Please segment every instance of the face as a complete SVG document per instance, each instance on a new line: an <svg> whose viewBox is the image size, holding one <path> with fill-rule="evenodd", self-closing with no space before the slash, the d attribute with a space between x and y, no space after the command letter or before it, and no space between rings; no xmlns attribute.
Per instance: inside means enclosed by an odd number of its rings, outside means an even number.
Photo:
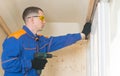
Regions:
<svg viewBox="0 0 120 76"><path fill-rule="evenodd" d="M46 22L45 23L44 13L41 11L39 11L37 15L37 13L35 14L36 13L31 14L27 17L28 19L28 21L27 21L31 27L32 29L33 30L37 32L37 31L41 31L44 27Z"/></svg>
<svg viewBox="0 0 120 76"><path fill-rule="evenodd" d="M41 31L44 27L45 26L45 22L44 13L41 11L39 11L38 15L34 16L33 17L33 26L37 31Z"/></svg>

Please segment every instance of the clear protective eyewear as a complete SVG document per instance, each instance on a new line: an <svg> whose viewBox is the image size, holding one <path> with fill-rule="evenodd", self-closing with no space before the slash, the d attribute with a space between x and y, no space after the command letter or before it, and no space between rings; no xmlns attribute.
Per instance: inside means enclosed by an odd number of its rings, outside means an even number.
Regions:
<svg viewBox="0 0 120 76"><path fill-rule="evenodd" d="M31 16L34 17L39 17L39 18L42 22L46 19L45 18L44 16ZM30 18L32 17L28 17L26 18Z"/></svg>

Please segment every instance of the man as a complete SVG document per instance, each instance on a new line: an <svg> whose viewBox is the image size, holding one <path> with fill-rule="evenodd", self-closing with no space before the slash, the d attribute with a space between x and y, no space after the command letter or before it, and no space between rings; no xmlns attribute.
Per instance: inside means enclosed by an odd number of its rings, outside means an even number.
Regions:
<svg viewBox="0 0 120 76"><path fill-rule="evenodd" d="M35 54L40 52L41 53L45 53L54 51L62 48L72 44L79 40L81 40L84 36L85 33L86 38L89 33L90 33L91 23L86 23L83 30L81 34L80 33L72 34L68 34L64 36L51 37L49 38L45 37L42 35L38 35L37 32L42 30L45 25L44 13L43 10L37 7L29 7L25 9L23 13L23 19L25 23L25 24L22 29L9 35L5 40L3 44L2 61L2 67L4 70L5 71L4 76L39 76L39 73L37 73L37 70L41 70L44 69L45 65L47 62L47 60L45 59L38 58L34 57Z"/></svg>

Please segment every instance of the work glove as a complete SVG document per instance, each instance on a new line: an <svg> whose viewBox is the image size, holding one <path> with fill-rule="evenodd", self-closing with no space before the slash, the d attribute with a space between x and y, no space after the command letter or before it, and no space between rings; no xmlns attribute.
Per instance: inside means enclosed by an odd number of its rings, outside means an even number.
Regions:
<svg viewBox="0 0 120 76"><path fill-rule="evenodd" d="M87 24L86 22L83 29L82 32L83 33L85 34L85 38L86 40L88 35L91 31L91 22L87 22Z"/></svg>
<svg viewBox="0 0 120 76"><path fill-rule="evenodd" d="M32 60L32 68L37 69L35 70L40 70L44 69L45 66L47 62L47 59L35 58Z"/></svg>

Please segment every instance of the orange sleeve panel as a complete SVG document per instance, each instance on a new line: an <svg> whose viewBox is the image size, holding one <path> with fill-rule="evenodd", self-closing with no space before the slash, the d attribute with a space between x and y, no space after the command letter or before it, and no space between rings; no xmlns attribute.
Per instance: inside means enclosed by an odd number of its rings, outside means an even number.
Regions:
<svg viewBox="0 0 120 76"><path fill-rule="evenodd" d="M9 35L8 38L13 37L17 39L21 36L26 33L26 31L22 29Z"/></svg>

